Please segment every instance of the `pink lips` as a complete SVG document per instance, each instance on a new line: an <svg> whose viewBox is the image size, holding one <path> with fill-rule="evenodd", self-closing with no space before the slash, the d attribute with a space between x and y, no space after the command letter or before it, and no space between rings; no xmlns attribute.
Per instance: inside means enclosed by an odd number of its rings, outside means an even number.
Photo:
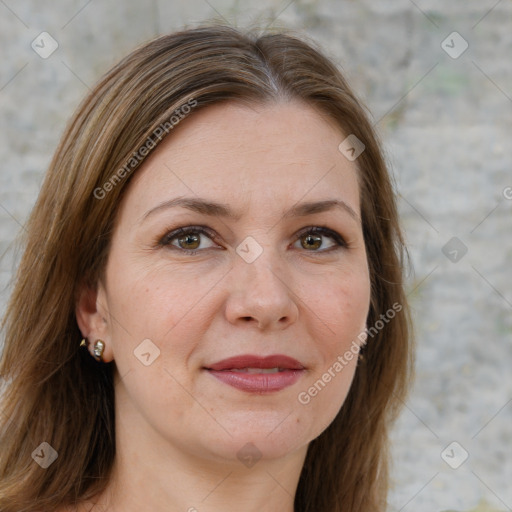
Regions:
<svg viewBox="0 0 512 512"><path fill-rule="evenodd" d="M220 361L205 368L208 372L221 381L238 389L249 392L260 393L279 391L295 383L305 371L305 367L295 359L284 355L274 355L263 357L252 355L240 355Z"/></svg>

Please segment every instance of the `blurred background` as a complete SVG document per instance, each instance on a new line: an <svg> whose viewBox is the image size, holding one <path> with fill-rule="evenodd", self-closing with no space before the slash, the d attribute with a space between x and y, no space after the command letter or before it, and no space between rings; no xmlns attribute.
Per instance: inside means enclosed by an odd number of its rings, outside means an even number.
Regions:
<svg viewBox="0 0 512 512"><path fill-rule="evenodd" d="M14 242L35 202L43 176L67 122L80 100L106 71L133 48L155 36L213 18L240 27L286 27L317 41L340 67L369 110L383 143L399 196L399 206L414 271L408 277L408 291L415 318L417 342L417 374L415 386L393 431L393 481L389 511L512 511L512 210L512 0L451 1L427 0L352 1L348 0L261 0L257 2L225 0L150 1L118 0L0 0L0 126L0 317L4 313L17 260Z"/></svg>

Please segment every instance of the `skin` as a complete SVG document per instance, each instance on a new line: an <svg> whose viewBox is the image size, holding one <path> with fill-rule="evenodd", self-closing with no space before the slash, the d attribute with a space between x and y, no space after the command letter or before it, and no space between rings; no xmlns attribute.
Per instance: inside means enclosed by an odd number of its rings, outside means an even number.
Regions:
<svg viewBox="0 0 512 512"><path fill-rule="evenodd" d="M104 280L95 290L83 289L75 314L84 337L105 341L104 361L115 360L116 426L117 453L112 479L93 510L170 512L293 511L293 501L308 445L334 420L347 395L357 364L356 356L307 404L299 403L298 394L309 389L348 349L364 328L370 302L370 283L360 217L357 167L340 153L337 147L345 137L338 127L311 107L295 101L284 103L247 106L234 103L213 106L191 114L159 145L134 176L118 212ZM230 356L246 354L285 354L298 360L307 368L298 382L280 391L260 395L238 390L214 378L203 367ZM228 205L240 215L238 220L205 215L180 207L160 209L144 218L146 213L162 203L179 196L208 198ZM282 213L299 202L341 199L354 211L355 217L342 208L286 219ZM211 229L215 236L194 233L201 243L174 237L166 247L158 242L175 228L200 225ZM160 351L159 357L146 367L133 353L144 339L150 339ZM235 250L250 235L264 251L251 263L246 262ZM344 237L348 247L339 246L328 234L311 234L321 239L307 246L307 228L323 225ZM248 443L253 443L261 457L251 468L243 464L236 455ZM197 255L184 254L185 248L198 249Z"/></svg>

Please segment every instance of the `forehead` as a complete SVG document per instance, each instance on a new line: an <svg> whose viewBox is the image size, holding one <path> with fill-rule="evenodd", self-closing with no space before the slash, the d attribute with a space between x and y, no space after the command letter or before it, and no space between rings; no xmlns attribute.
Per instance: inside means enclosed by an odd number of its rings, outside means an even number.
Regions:
<svg viewBox="0 0 512 512"><path fill-rule="evenodd" d="M273 208L300 201L309 201L336 197L350 205L354 211L359 212L359 196L356 164L344 157L337 148L345 136L332 120L308 105L294 101L250 106L237 103L219 104L205 108L184 119L154 151L137 171L125 200L138 209L178 196L201 196L232 205L234 212L240 215L255 213L258 207L263 208L269 213Z"/></svg>

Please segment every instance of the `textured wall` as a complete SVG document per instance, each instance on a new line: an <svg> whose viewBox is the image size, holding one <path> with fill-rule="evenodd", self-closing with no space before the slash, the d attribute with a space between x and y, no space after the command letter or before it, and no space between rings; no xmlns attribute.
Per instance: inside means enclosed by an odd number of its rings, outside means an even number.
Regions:
<svg viewBox="0 0 512 512"><path fill-rule="evenodd" d="M12 242L22 226L36 198L41 180L69 116L92 84L122 56L146 39L207 18L221 17L238 26L275 24L295 28L318 40L342 68L371 111L384 142L400 196L400 209L415 270L408 287L416 319L418 354L416 386L393 433L395 465L390 510L424 512L447 510L510 510L512 506L512 273L509 266L512 256L512 147L512 4L510 0L457 1L395 0L384 1L314 0L243 2L224 0L193 0L185 2L100 0L62 1L0 0L0 120L1 124L0 219L0 311L4 311L15 261Z"/></svg>

